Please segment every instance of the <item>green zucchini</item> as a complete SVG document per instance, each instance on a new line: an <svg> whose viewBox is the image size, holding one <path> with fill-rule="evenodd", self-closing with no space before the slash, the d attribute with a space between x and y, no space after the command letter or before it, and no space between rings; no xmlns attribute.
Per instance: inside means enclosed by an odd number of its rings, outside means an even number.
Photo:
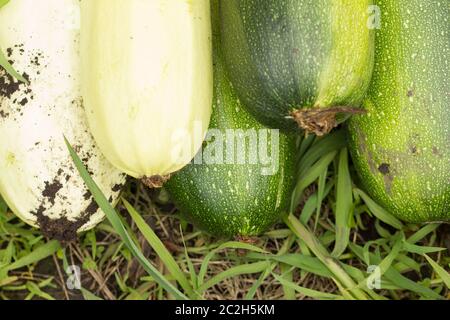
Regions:
<svg viewBox="0 0 450 320"><path fill-rule="evenodd" d="M408 222L419 223L450 220L450 40L450 6L448 0L427 1L419 0L398 0L394 1L377 1L383 15L382 26L377 35L376 54L377 62L374 75L374 79L364 104L369 114L354 119L349 123L350 141L353 159L364 186L373 198L398 217Z"/></svg>
<svg viewBox="0 0 450 320"><path fill-rule="evenodd" d="M285 129L296 129L296 123L308 132L322 135L327 133L350 114L360 112L360 105L369 85L373 68L374 56L374 31L369 26L369 19L371 0L229 0L221 2L222 41L229 75L237 93L248 110L260 121L267 126Z"/></svg>
<svg viewBox="0 0 450 320"><path fill-rule="evenodd" d="M213 112L210 129L202 150L191 164L173 176L165 186L184 216L203 230L216 236L231 237L250 237L258 235L277 221L288 206L294 183L295 169L295 137L282 134L277 130L265 128L244 110L232 87L225 71L217 34L219 29L216 22L214 29L214 91ZM243 156L243 148L239 148L237 142L253 134L258 135L258 154L258 161L252 164L250 152L245 155L247 161L240 161L238 156ZM271 161L261 161L265 149L269 150ZM237 134L234 141L231 137L231 133ZM267 133L267 143L263 140ZM249 152L252 147L247 144ZM223 153L219 150L223 147Z"/></svg>

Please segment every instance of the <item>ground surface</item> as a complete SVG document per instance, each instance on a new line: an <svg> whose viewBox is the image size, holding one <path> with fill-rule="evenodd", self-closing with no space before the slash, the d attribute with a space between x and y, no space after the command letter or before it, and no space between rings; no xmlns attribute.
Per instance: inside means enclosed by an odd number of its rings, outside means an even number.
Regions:
<svg viewBox="0 0 450 320"><path fill-rule="evenodd" d="M136 181L130 181L123 195L138 212L164 246L147 230L139 231L139 222L130 216L122 203L116 208L129 233L145 257L163 275L165 280L178 288L180 292L193 299L384 299L449 299L450 226L442 224L421 226L400 224L357 190L357 180L353 173L350 187L352 211L347 223L343 223L335 203L342 207L342 192L335 182L342 169L338 164L345 150L334 150L333 157L324 162L326 155L320 155L303 165L307 172L317 172L316 176L305 177L298 208L288 221L289 226L282 222L250 244L214 238L196 229L181 218L164 190L151 191ZM132 254L108 220L95 230L82 235L77 243L62 244L44 239L39 232L25 225L12 215L0 201L0 299L156 299L175 298L163 289ZM81 290L71 288L70 284L77 283L69 266L80 267ZM309 150L321 141L307 142ZM380 277L365 279L374 274L374 266ZM363 290L351 291L358 283ZM367 283L373 284L375 288L367 288Z"/></svg>

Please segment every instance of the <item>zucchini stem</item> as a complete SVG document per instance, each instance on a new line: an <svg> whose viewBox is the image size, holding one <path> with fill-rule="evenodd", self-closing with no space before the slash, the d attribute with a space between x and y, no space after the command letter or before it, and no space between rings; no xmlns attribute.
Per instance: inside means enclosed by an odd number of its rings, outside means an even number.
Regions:
<svg viewBox="0 0 450 320"><path fill-rule="evenodd" d="M320 137L325 135L331 132L339 124L336 119L337 115L342 113L351 115L358 114L363 114L367 112L359 108L339 106L340 107L326 108L319 107L311 108L304 108L295 110L291 112L291 115L297 123L301 129L305 130L307 134L315 134Z"/></svg>
<svg viewBox="0 0 450 320"><path fill-rule="evenodd" d="M152 189L157 189L162 188L165 183L171 178L171 175L170 174L165 176L157 175L150 177L146 177L142 178L142 182L148 187Z"/></svg>

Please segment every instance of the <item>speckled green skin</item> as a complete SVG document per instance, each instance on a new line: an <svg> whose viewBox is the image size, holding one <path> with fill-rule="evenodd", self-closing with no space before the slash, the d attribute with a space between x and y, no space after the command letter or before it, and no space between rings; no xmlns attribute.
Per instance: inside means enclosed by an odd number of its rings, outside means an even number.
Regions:
<svg viewBox="0 0 450 320"><path fill-rule="evenodd" d="M373 198L383 204L386 209L405 221L417 223L450 220L450 23L450 2L446 0L401 0L391 1L381 0L377 2L383 13L382 28L378 31L376 49L376 64L374 77L365 106L369 113L365 116L353 118L349 125L351 145L354 161L364 186Z"/></svg>
<svg viewBox="0 0 450 320"><path fill-rule="evenodd" d="M262 165L238 164L226 165L191 164L175 175L165 186L184 215L201 229L215 236L228 237L249 237L258 235L274 224L287 209L294 186L295 166L295 137L280 134L279 147L279 170L275 175L267 176L261 175ZM234 92L224 69L217 37L217 26L215 26L215 43L214 80L215 84L213 114L210 127L224 130L229 129L251 129L259 130L265 128L246 112ZM268 150L271 148L269 143Z"/></svg>
<svg viewBox="0 0 450 320"><path fill-rule="evenodd" d="M259 121L268 126L287 129L296 128L294 120L289 118L291 111L303 108L359 107L369 85L373 68L374 48L374 31L366 27L370 16L368 10L371 0L227 0L221 2L222 41L229 74L237 93L247 108Z"/></svg>

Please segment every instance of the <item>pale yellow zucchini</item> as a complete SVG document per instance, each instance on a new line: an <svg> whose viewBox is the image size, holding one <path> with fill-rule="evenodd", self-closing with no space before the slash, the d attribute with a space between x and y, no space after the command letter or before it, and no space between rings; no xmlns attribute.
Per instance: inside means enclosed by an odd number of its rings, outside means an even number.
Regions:
<svg viewBox="0 0 450 320"><path fill-rule="evenodd" d="M82 27L81 50L82 62L83 96L92 133L104 154L117 168L136 178L144 178L149 183L156 178L167 176L188 164L201 147L210 119L212 104L212 57L210 5L208 0L83 0L81 15Z"/></svg>

